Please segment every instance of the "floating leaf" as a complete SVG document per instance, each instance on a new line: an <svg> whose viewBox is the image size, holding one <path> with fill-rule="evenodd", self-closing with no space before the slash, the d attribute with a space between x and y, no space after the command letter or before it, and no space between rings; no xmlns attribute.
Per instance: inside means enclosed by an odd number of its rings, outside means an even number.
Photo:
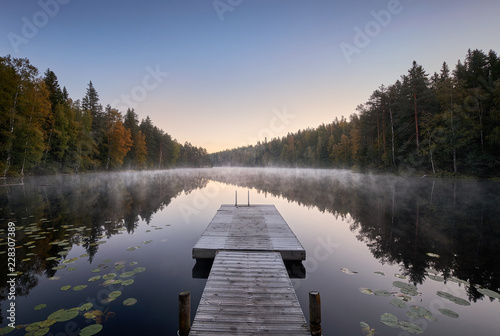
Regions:
<svg viewBox="0 0 500 336"><path fill-rule="evenodd" d="M48 305L44 304L40 304L36 306L35 305L34 310L40 310L46 307Z"/></svg>
<svg viewBox="0 0 500 336"><path fill-rule="evenodd" d="M136 273L140 273L145 271L147 269L144 267L137 267L132 270Z"/></svg>
<svg viewBox="0 0 500 336"><path fill-rule="evenodd" d="M148 240L146 241L141 242L144 244L149 244L154 240Z"/></svg>
<svg viewBox="0 0 500 336"><path fill-rule="evenodd" d="M57 322L55 319L48 319L43 321L39 323L40 328L44 328L49 327Z"/></svg>
<svg viewBox="0 0 500 336"><path fill-rule="evenodd" d="M479 288L481 287L477 288L476 288L478 292L484 295L488 296L492 298L496 298L500 299L500 294L492 290L484 288Z"/></svg>
<svg viewBox="0 0 500 336"><path fill-rule="evenodd" d="M76 262L79 258L77 257L69 259L68 259L62 262L65 264L68 264Z"/></svg>
<svg viewBox="0 0 500 336"><path fill-rule="evenodd" d="M5 335L13 331L14 330L16 329L14 328L9 326L5 326L7 327L0 328L0 335Z"/></svg>
<svg viewBox="0 0 500 336"><path fill-rule="evenodd" d="M451 294L446 292L438 291L437 294L439 296L449 300L459 305L467 306L471 305L470 302L466 300L455 296Z"/></svg>
<svg viewBox="0 0 500 336"><path fill-rule="evenodd" d="M93 282L98 280L101 279L101 276L99 275L95 276L94 276L88 279L88 281Z"/></svg>
<svg viewBox="0 0 500 336"><path fill-rule="evenodd" d="M362 331L365 335L370 336L374 336L375 334L375 329L370 328L370 326L365 322L360 322L360 325L362 329Z"/></svg>
<svg viewBox="0 0 500 336"><path fill-rule="evenodd" d="M459 314L451 310L443 308L442 308L437 309L444 315L449 316L447 317L458 318L459 316Z"/></svg>
<svg viewBox="0 0 500 336"><path fill-rule="evenodd" d="M120 270L126 266L122 264L120 264L115 266L115 270L119 271Z"/></svg>
<svg viewBox="0 0 500 336"><path fill-rule="evenodd" d="M109 280L113 279L118 275L115 273L111 273L104 275L102 278L105 280Z"/></svg>
<svg viewBox="0 0 500 336"><path fill-rule="evenodd" d="M81 258L86 257L87 257L90 255L87 253L80 255Z"/></svg>
<svg viewBox="0 0 500 336"><path fill-rule="evenodd" d="M89 336L94 335L98 333L102 330L103 326L100 324L92 324L94 325L90 325L82 329L81 330L79 334L81 336Z"/></svg>
<svg viewBox="0 0 500 336"><path fill-rule="evenodd" d="M77 317L79 312L74 310L68 310L62 309L62 312L58 315L55 317L51 317L53 318L58 322L64 322L72 319L76 317L76 315ZM50 315L49 318L50 320Z"/></svg>
<svg viewBox="0 0 500 336"><path fill-rule="evenodd" d="M418 314L415 313L411 311L407 311L406 313L407 317L411 319L412 320L414 320L419 318Z"/></svg>
<svg viewBox="0 0 500 336"><path fill-rule="evenodd" d="M425 254L427 255L427 256L435 258L440 258L440 255L433 253L429 253L431 252Z"/></svg>
<svg viewBox="0 0 500 336"><path fill-rule="evenodd" d="M444 282L444 277L436 275L429 274L427 277L435 281L442 282Z"/></svg>
<svg viewBox="0 0 500 336"><path fill-rule="evenodd" d="M399 281L394 281L392 285L401 289L405 288L406 290L413 291L417 291L417 287L411 284L406 283Z"/></svg>
<svg viewBox="0 0 500 336"><path fill-rule="evenodd" d="M110 293L109 292L108 297L112 298L116 298L120 296L123 293L120 291L114 291Z"/></svg>
<svg viewBox="0 0 500 336"><path fill-rule="evenodd" d="M128 279L124 281L123 280L122 285L127 286L128 286L134 283L134 280L132 279Z"/></svg>
<svg viewBox="0 0 500 336"><path fill-rule="evenodd" d="M80 312L81 311L85 311L91 309L93 307L93 303L87 302L89 303L86 303L79 307Z"/></svg>
<svg viewBox="0 0 500 336"><path fill-rule="evenodd" d="M101 269L99 268L94 268L96 269L92 269L91 272L96 273L101 271Z"/></svg>
<svg viewBox="0 0 500 336"><path fill-rule="evenodd" d="M365 288L359 288L359 291L364 294L373 295L374 293L371 289Z"/></svg>
<svg viewBox="0 0 500 336"><path fill-rule="evenodd" d="M76 285L78 286L74 286L73 289L75 291L80 291L86 288L88 286L86 285Z"/></svg>
<svg viewBox="0 0 500 336"><path fill-rule="evenodd" d="M389 296L392 294L389 291L381 289L377 290L374 290L373 293L377 296Z"/></svg>
<svg viewBox="0 0 500 336"><path fill-rule="evenodd" d="M108 297L102 300L101 301L102 304L107 304L115 300L117 298Z"/></svg>
<svg viewBox="0 0 500 336"><path fill-rule="evenodd" d="M56 276L48 278L48 280L58 280L61 278L59 276Z"/></svg>
<svg viewBox="0 0 500 336"><path fill-rule="evenodd" d="M127 251L133 251L141 247L139 246L133 246L135 247L131 247L127 248Z"/></svg>
<svg viewBox="0 0 500 336"><path fill-rule="evenodd" d="M405 308L406 307L406 303L402 300L397 298L395 298L391 300L390 303L391 304L394 306L401 308Z"/></svg>
<svg viewBox="0 0 500 336"><path fill-rule="evenodd" d="M346 274L353 275L353 274L357 274L359 272L349 270L348 268L341 268L341 271Z"/></svg>
<svg viewBox="0 0 500 336"><path fill-rule="evenodd" d="M381 271L375 271L374 274L376 274L380 275L385 276L385 273Z"/></svg>
<svg viewBox="0 0 500 336"><path fill-rule="evenodd" d="M405 277L407 276L403 275L397 273L393 275L396 277L404 280L407 278Z"/></svg>
<svg viewBox="0 0 500 336"><path fill-rule="evenodd" d="M92 311L91 311L84 313L84 318L89 319L95 319L103 315L103 312L100 310L94 310Z"/></svg>
<svg viewBox="0 0 500 336"><path fill-rule="evenodd" d="M67 271L72 271L77 269L74 267L69 267L68 266Z"/></svg>
<svg viewBox="0 0 500 336"><path fill-rule="evenodd" d="M414 290L416 289L410 288L406 288L407 287L403 288L400 288L400 291L404 294L412 296L416 296L418 295L418 291Z"/></svg>
<svg viewBox="0 0 500 336"><path fill-rule="evenodd" d="M58 265L60 266L53 267L52 270L58 270L63 269L67 267L66 265Z"/></svg>
<svg viewBox="0 0 500 336"><path fill-rule="evenodd" d="M398 322L399 322L397 317L394 315L390 313L385 313L381 315L380 320L382 323L390 327L396 328L399 327Z"/></svg>
<svg viewBox="0 0 500 336"><path fill-rule="evenodd" d="M123 273L119 276L122 278L130 277L136 274L135 273L134 271L130 271L128 272Z"/></svg>
<svg viewBox="0 0 500 336"><path fill-rule="evenodd" d="M417 334L421 334L424 332L422 328L415 324L411 322L407 321L400 321L399 323L399 327L404 330L410 333Z"/></svg>
<svg viewBox="0 0 500 336"><path fill-rule="evenodd" d="M129 263L130 266L134 266L138 264L138 262L134 261Z"/></svg>
<svg viewBox="0 0 500 336"><path fill-rule="evenodd" d="M134 305L137 301L137 299L133 298L129 298L125 300L124 299L123 303L125 306L129 306Z"/></svg>
<svg viewBox="0 0 500 336"><path fill-rule="evenodd" d="M104 262L102 263L108 263L112 262L112 259L107 259L102 261Z"/></svg>
<svg viewBox="0 0 500 336"><path fill-rule="evenodd" d="M72 286L70 285L64 285L66 286L62 286L60 289L63 291L69 290Z"/></svg>

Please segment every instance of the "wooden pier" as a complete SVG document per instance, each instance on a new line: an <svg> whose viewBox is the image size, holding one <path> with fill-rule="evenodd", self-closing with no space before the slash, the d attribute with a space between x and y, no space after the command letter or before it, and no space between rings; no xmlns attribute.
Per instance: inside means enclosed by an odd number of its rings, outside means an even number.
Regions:
<svg viewBox="0 0 500 336"><path fill-rule="evenodd" d="M257 205L238 207L231 205L222 205L213 219L192 250L192 255L194 259L207 258L214 259L217 251L225 250L238 251L256 251L279 252L284 260L305 260L306 256L305 250L274 205Z"/></svg>
<svg viewBox="0 0 500 336"><path fill-rule="evenodd" d="M191 328L189 332L189 336L210 335L311 335L283 260L305 260L305 252L301 244L273 205L254 205L247 207L237 207L233 205L222 205L193 249L193 258L215 258Z"/></svg>

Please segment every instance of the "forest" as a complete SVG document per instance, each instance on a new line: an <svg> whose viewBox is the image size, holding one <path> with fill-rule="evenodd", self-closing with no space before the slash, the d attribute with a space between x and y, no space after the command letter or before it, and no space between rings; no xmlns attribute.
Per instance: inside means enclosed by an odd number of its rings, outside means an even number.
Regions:
<svg viewBox="0 0 500 336"><path fill-rule="evenodd" d="M349 119L342 117L328 124L323 124L315 128L309 128L251 146L242 147L211 154L212 164L220 166L269 166L339 168L410 174L430 174L440 176L465 176L498 177L500 172L500 60L495 51L491 50L487 53L477 49L468 51L463 62L459 61L452 71L445 61L439 71L430 76L415 60L410 69L393 84L387 86L382 85L373 92L366 103L359 105Z"/></svg>
<svg viewBox="0 0 500 336"><path fill-rule="evenodd" d="M41 76L38 69L25 58L13 58L9 55L0 59L0 176L9 176L106 171L125 169L163 169L173 167L200 167L210 165L207 149L197 147L188 142L180 144L167 133L155 126L148 116L139 123L137 114L132 108L123 113L109 105L102 106L96 89L90 80L85 96L81 99L74 100L69 97L66 87L61 88L55 73L49 69Z"/></svg>

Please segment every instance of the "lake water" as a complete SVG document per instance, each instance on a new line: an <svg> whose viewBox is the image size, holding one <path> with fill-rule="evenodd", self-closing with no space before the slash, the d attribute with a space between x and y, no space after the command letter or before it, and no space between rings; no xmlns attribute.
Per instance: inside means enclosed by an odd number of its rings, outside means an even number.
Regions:
<svg viewBox="0 0 500 336"><path fill-rule="evenodd" d="M32 333L51 335L78 335L80 330L97 322L104 328L97 335L177 335L178 293L187 290L192 294L192 314L193 318L209 272L206 263L195 262L191 257L192 248L221 205L234 203L237 190L239 204L259 204L274 204L306 249L307 259L300 265L290 265L289 270L300 303L308 319L308 292L315 289L321 293L323 335L364 335L360 322L365 322L380 335L408 335L415 332L431 335L498 335L500 272L500 182L392 177L360 174L334 170L260 169L209 169L24 178L23 185L0 186L0 273L1 327L9 323L9 304L15 302L15 324L28 326ZM15 300L9 300L10 280L7 254L9 221L16 229ZM408 321L421 328L408 331L381 323L381 317L391 313L400 321ZM79 307L89 302L94 306L88 310L55 311ZM25 335L28 329L19 328L8 335ZM129 298L137 299L135 304L127 306L122 303ZM454 312L458 317L444 316L445 308ZM412 324L403 322L403 327L412 328ZM92 317L83 313L98 311Z"/></svg>

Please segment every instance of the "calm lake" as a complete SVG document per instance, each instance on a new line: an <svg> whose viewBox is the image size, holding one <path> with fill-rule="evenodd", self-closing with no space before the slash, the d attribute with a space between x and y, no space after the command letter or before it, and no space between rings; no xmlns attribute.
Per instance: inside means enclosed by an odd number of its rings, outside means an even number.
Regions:
<svg viewBox="0 0 500 336"><path fill-rule="evenodd" d="M191 259L192 248L222 204L234 204L237 190L239 204L247 206L249 194L251 204L274 204L307 251L306 262L288 267L296 292L307 320L308 316L308 292L315 289L321 293L323 335L372 335L374 331L363 330L360 322L367 324L379 335L499 335L500 297L500 187L500 182L444 179L394 177L360 174L335 170L214 168L193 170L189 169L153 172L136 172L24 178L23 185L0 186L0 272L1 328L9 324L11 302L15 302L15 325L20 327L8 335L78 335L81 329L97 323L103 326L98 335L177 335L178 293L187 290L191 292L193 318L209 273L208 265ZM15 228L15 270L8 270L9 225ZM15 300L12 299L10 278L15 278Z"/></svg>

